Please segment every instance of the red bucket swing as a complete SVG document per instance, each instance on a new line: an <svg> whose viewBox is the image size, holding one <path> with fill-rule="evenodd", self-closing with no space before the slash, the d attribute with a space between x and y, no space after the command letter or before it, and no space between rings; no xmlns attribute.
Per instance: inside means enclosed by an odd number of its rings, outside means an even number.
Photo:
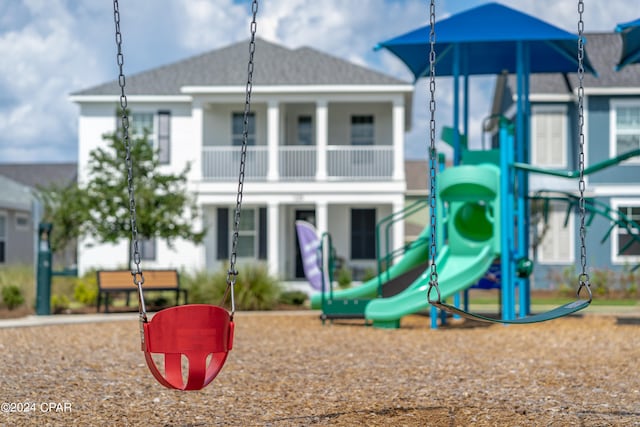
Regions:
<svg viewBox="0 0 640 427"><path fill-rule="evenodd" d="M200 304L190 304L168 308L157 312L150 321L147 316L143 290L144 276L140 266L140 259L133 180L133 165L131 157L127 103L125 92L125 77L123 71L122 39L120 29L120 16L118 0L113 0L119 77L118 81L121 91L120 99L123 140L126 150L126 162L128 178L129 205L133 247L133 258L135 267L132 271L133 281L138 289L140 320L141 346L149 369L158 382L168 388L180 390L200 390L213 381L222 369L233 344L234 328L233 318L235 311L234 288L237 276L236 263L238 239L248 136L248 119L250 110L258 1L252 0L252 15L244 115L243 143L241 149L239 178L234 221L234 234L227 278L227 287L222 303L223 305L230 294L231 312L219 306ZM160 369L154 359L154 355L163 355L164 368ZM187 370L182 369L186 358Z"/></svg>

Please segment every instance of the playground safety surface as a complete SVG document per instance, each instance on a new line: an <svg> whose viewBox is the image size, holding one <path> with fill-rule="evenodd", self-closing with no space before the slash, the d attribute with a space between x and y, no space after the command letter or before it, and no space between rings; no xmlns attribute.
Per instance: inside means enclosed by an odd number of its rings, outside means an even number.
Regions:
<svg viewBox="0 0 640 427"><path fill-rule="evenodd" d="M130 318L95 323L91 322L0 328L0 425L23 426L219 426L549 426L640 426L640 324L618 322L616 315L586 314L539 324L518 326L482 325L466 321L454 321L447 327L431 331L427 317L411 316L403 319L401 330L378 330L354 321L322 326L317 312L236 313L236 339L225 368L212 384L200 392L176 392L161 387L147 370L140 346L137 320ZM14 412L6 412L6 402L13 405Z"/></svg>

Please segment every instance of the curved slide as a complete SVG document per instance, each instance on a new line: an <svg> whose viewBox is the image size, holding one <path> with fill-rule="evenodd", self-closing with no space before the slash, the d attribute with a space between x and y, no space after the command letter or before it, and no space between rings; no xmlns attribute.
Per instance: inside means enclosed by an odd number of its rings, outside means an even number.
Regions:
<svg viewBox="0 0 640 427"><path fill-rule="evenodd" d="M410 244L403 256L398 262L391 266L388 270L356 287L342 290L337 290L333 292L333 299L357 299L376 298L378 295L378 286L381 280L383 284L395 278L428 261L428 252L427 245L423 242L428 242L430 237L430 227L426 227L418 237L418 239ZM311 296L311 308L320 310L322 302L322 293L316 293Z"/></svg>
<svg viewBox="0 0 640 427"><path fill-rule="evenodd" d="M439 290L442 299L447 298L475 284L485 273L494 261L495 255L491 246L485 246L476 254L455 255L451 253L450 247L444 246L437 258ZM430 269L427 269L418 279L403 292L390 298L372 300L365 309L365 319L372 320L375 327L386 328L398 328L400 324L400 319L404 316L430 308L427 298L427 293L430 277ZM436 296L436 291L432 289L432 297Z"/></svg>
<svg viewBox="0 0 640 427"><path fill-rule="evenodd" d="M443 300L474 285L487 271L499 253L500 237L500 202L499 185L500 169L493 165L466 165L447 169L440 174L438 193L440 200L447 202L446 216L440 215L447 231L448 245L442 247L436 258L440 296ZM404 316L430 308L427 296L430 277L430 269L428 269L404 291L391 297L371 301L365 308L365 319L373 321L373 326L383 328L400 328L400 319ZM433 298L438 296L432 293Z"/></svg>

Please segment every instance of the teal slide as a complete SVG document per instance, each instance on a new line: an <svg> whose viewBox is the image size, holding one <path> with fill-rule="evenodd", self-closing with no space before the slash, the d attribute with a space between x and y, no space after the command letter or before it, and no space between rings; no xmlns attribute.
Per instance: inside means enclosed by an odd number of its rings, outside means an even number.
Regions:
<svg viewBox="0 0 640 427"><path fill-rule="evenodd" d="M379 276L373 278L356 287L342 290L337 290L333 292L333 299L372 299L378 297L378 289L379 283L384 284L389 281L428 261L428 243L430 240L430 228L426 227L421 233L416 241L412 242L408 247L402 258ZM320 310L322 298L321 292L311 295L311 308Z"/></svg>
<svg viewBox="0 0 640 427"><path fill-rule="evenodd" d="M451 253L450 247L444 246L437 257L438 277L440 295L443 300L475 284L486 272L494 260L495 256L490 246L483 247L481 251L474 255L457 255ZM401 317L428 309L430 305L427 298L427 294L430 278L430 269L427 269L407 290L393 297L373 300L367 306L365 310L365 318L373 321L374 327L387 328L399 328ZM432 290L432 299L437 296L436 290Z"/></svg>
<svg viewBox="0 0 640 427"><path fill-rule="evenodd" d="M473 285L483 276L499 253L500 237L500 218L499 169L492 164L458 166L447 169L439 175L438 199L445 204L445 208L439 206L438 217L440 224L440 230L446 229L448 244L440 248L436 258L440 296L442 300L468 288ZM430 277L430 269L427 269L419 278L404 291L392 297L373 300L365 308L365 318L373 321L374 327L387 328L399 328L401 317L430 308L427 293ZM435 289L431 291L433 299L437 297Z"/></svg>

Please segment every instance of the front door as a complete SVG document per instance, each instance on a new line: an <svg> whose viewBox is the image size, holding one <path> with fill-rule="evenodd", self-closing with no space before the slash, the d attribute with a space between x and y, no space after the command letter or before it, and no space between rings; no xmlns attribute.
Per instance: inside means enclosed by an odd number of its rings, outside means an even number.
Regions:
<svg viewBox="0 0 640 427"><path fill-rule="evenodd" d="M294 224L295 246L296 259L295 274L295 278L299 278L303 279L305 278L302 260L297 233L295 229L295 224ZM309 222L315 226L315 210L309 210L297 209L295 212L295 220L303 220Z"/></svg>

